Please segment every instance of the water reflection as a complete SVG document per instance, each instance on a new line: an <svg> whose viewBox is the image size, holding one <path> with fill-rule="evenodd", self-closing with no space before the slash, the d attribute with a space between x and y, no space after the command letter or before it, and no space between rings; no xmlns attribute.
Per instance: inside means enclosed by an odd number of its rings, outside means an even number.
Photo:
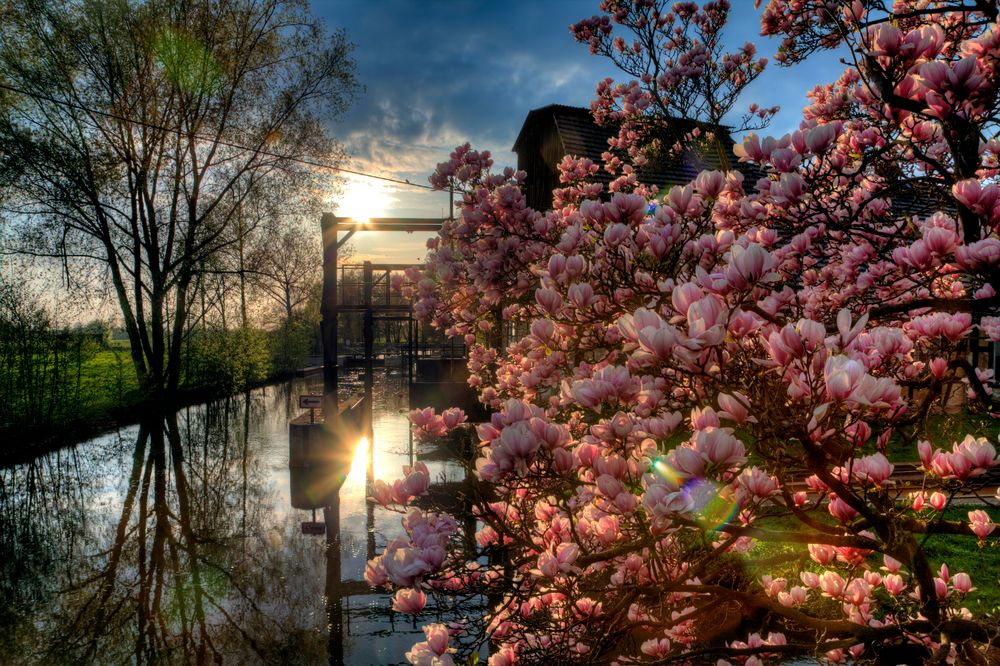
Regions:
<svg viewBox="0 0 1000 666"><path fill-rule="evenodd" d="M368 449L356 455L337 498L322 514L326 537L303 536L299 523L312 518L309 512L290 509L287 420L295 414L298 394L319 388L304 379L160 417L0 472L0 663L328 663L379 664L400 663L407 647L422 636L416 624L391 613L387 596L369 594L362 577L366 558L402 531L396 514L381 511L365 500ZM370 459L375 473L390 475L412 459L402 389L385 377L379 380ZM430 462L435 480L458 481L465 476L464 466L445 459Z"/></svg>

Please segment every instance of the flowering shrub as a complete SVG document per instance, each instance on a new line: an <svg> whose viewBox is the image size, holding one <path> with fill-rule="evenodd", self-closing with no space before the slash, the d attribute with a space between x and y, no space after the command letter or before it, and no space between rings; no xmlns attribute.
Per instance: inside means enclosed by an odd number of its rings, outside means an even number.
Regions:
<svg viewBox="0 0 1000 666"><path fill-rule="evenodd" d="M722 657L720 663L753 664L805 652L837 664L849 660L995 662L1000 634L996 619L973 616L963 605L976 574L932 566L921 545L933 534L965 535L972 547L995 548L994 521L983 508L968 512L968 520L948 520L941 514L957 495L982 488L984 475L999 463L993 442L959 433L955 441L924 441L923 430L933 407L966 381L976 408L992 408L989 390L970 361L970 345L1000 338L996 317L1000 254L996 127L1000 32L993 3L897 1L888 16L873 2L772 0L763 12L763 32L787 36L779 60L792 63L818 48L848 47L856 63L834 84L813 89L800 129L777 139L746 135L735 154L764 170L763 179L747 184L738 172L706 172L658 200L634 178L603 198L592 163L567 157L555 209L542 213L526 207L519 173L492 174L490 156L460 147L431 180L464 193L460 214L430 244L427 269L402 286L423 317L467 340L472 383L495 414L479 428L478 478L489 488L478 505L476 549L470 552L454 518L411 508L405 517L406 538L394 540L369 566L368 582L398 588L393 605L404 613L423 610L426 595L479 595L489 601L486 617L426 628L428 640L407 654L413 664L452 664L455 646L472 653L486 636L493 642L489 663L661 663ZM886 449L892 436L918 438L922 489L911 493L896 483ZM427 488L426 469L416 469L394 486L376 485L379 502L400 507ZM659 2L603 2L612 17L659 10ZM750 562L744 555L767 542L790 544L790 556ZM461 421L420 413L413 418L419 427L443 433ZM574 32L603 48L605 22L575 26ZM519 321L527 333L503 347L499 326ZM676 3L675 16L692 15L694 3Z"/></svg>

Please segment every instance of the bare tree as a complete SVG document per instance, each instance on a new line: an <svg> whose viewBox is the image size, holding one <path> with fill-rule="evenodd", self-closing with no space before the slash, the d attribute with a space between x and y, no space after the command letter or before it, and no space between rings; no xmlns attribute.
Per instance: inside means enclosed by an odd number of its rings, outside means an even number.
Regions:
<svg viewBox="0 0 1000 666"><path fill-rule="evenodd" d="M149 392L173 391L180 381L182 345L199 282L204 284L203 271L249 232L241 211L253 194L272 187L308 190L328 186L330 175L305 165L307 161L341 159L341 149L329 136L322 116L342 113L356 90L349 44L341 31L329 36L303 0L69 0L28 0L7 12L0 30L0 173L7 177L4 201L20 239L16 248L28 254L61 257L69 267L76 260L103 265L121 309L138 380Z"/></svg>
<svg viewBox="0 0 1000 666"><path fill-rule="evenodd" d="M254 254L252 281L265 295L281 307L287 323L291 321L294 309L307 299L311 287L321 279L321 249L316 239L308 239L302 231L295 229L288 229L265 239Z"/></svg>

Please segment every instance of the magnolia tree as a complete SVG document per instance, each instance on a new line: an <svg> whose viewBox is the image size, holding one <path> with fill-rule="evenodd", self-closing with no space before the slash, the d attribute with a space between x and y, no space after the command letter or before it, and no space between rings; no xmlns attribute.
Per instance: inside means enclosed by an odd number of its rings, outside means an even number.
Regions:
<svg viewBox="0 0 1000 666"><path fill-rule="evenodd" d="M605 168L614 173L621 167L621 176L610 184L611 191L638 184L635 168L644 166L650 156L674 156L694 144L717 149L725 165L725 150L720 150L722 137L687 123L662 123L664 117L700 122L715 128L732 113L746 87L764 71L768 59L756 57L756 48L751 41L731 53L724 50L723 33L730 10L729 0L713 0L700 6L694 2L668 2L657 0L638 2L606 0L600 4L604 14L577 22L569 28L576 41L587 44L592 54L601 54L632 79L626 83L616 83L609 77L598 84L592 108L595 120L618 129L604 157ZM739 119L735 131L765 128L778 108L751 104Z"/></svg>
<svg viewBox="0 0 1000 666"><path fill-rule="evenodd" d="M993 2L852 2L772 0L763 12L763 31L786 36L780 59L793 63L816 49L843 48L851 64L837 83L813 89L799 130L777 139L747 135L735 153L766 175L752 184L736 172L706 172L654 202L639 181L608 197L590 181L594 166L568 157L561 166L567 191L547 213L527 208L517 172L492 173L490 156L462 146L432 179L464 193L460 214L430 244L427 269L398 287L415 298L418 314L469 343L472 383L495 414L478 428L476 473L481 481L474 549L454 517L409 506L429 485L428 469L419 465L393 484L376 483L375 499L404 513L405 537L393 540L366 570L369 583L394 589L396 609L420 614L431 595L442 609L449 599L482 599L484 612L450 624L430 624L407 656L414 664L445 664L474 655L488 639L491 666L519 663L763 663L806 653L834 663L869 660L884 663L999 663L1000 625L995 617L973 615L965 607L977 575L928 559L926 541L947 534L996 559L996 541L985 474L999 462L992 442L958 432L944 440L926 437L927 419L957 385L970 393L969 409L991 409L987 377L972 365L970 349L982 338L998 340L1000 190L996 187L1000 32ZM887 449L892 438L916 442L922 481L915 491L895 480ZM422 411L412 417L425 436L440 436L463 423L463 414ZM526 335L501 348L499 321L520 323ZM951 507L957 497L977 497L981 507Z"/></svg>

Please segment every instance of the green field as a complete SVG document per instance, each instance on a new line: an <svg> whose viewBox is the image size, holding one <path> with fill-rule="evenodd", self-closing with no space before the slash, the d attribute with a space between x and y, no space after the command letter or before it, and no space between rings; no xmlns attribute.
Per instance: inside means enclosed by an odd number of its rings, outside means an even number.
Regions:
<svg viewBox="0 0 1000 666"><path fill-rule="evenodd" d="M127 345L112 345L111 349L99 351L82 366L81 373L81 398L86 401L89 409L109 408L130 403L129 396L137 391L138 385L128 350Z"/></svg>
<svg viewBox="0 0 1000 666"><path fill-rule="evenodd" d="M962 571L968 573L977 589L970 594L962 605L968 608L975 615L1000 612L1000 545L996 538L988 538L984 547L980 549L974 536L934 535L926 538L922 543L923 549L936 572L942 563L948 563L951 575ZM755 563L784 555L802 555L809 570L819 572L825 569L808 558L804 545L758 541L751 550L746 553L746 567L757 577L765 574L788 577L790 586L800 584L798 576L798 559L780 566L759 566ZM982 508L990 515L994 522L1000 521L1000 509L972 506L952 506L944 512L943 518L952 521L968 521L967 513L971 510ZM759 527L786 530L806 529L795 518L760 519L754 524ZM878 571L883 565L882 557L874 555L868 559L868 567Z"/></svg>
<svg viewBox="0 0 1000 666"><path fill-rule="evenodd" d="M48 368L34 371L31 376L32 384L22 384L16 379L4 379L4 409L0 411L0 432L6 431L6 440L14 445L12 450L39 439L55 438L62 439L113 424L121 413L139 403L142 398L127 348L113 347L105 349L93 350L78 362L63 366L57 374L52 373L53 362L35 359L33 363ZM26 439L20 442L17 435L25 435Z"/></svg>
<svg viewBox="0 0 1000 666"><path fill-rule="evenodd" d="M39 336L34 346L9 346L0 357L0 439L10 443L1 453L9 453L74 441L117 424L136 420L136 409L149 398L139 387L127 340L115 340L99 342L88 336ZM181 403L232 393L268 380L297 367L305 353L284 337L252 328L193 335L187 341L183 350L180 385L173 399Z"/></svg>

